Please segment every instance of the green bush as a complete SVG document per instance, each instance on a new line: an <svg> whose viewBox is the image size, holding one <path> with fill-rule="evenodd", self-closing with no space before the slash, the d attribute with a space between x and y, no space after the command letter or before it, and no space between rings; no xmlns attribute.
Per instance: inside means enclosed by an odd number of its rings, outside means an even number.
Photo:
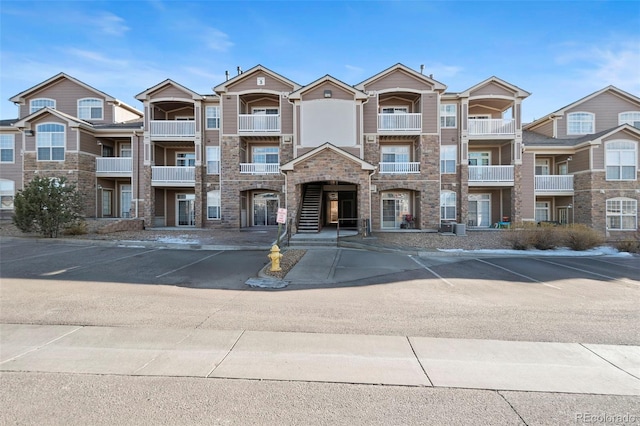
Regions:
<svg viewBox="0 0 640 426"><path fill-rule="evenodd" d="M565 237L565 245L569 248L576 251L582 251L591 249L602 245L605 241L604 236L597 231L585 225L579 224L572 224L574 225L567 226L564 231Z"/></svg>

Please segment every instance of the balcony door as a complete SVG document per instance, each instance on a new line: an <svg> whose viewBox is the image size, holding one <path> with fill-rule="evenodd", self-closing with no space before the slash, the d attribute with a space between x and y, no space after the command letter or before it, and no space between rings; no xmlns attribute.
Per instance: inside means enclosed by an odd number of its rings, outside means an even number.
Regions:
<svg viewBox="0 0 640 426"><path fill-rule="evenodd" d="M191 227L195 227L195 194L177 194L177 226Z"/></svg>
<svg viewBox="0 0 640 426"><path fill-rule="evenodd" d="M491 227L490 213L491 195L489 194L470 194L468 199L469 201L468 214L469 226L486 227Z"/></svg>
<svg viewBox="0 0 640 426"><path fill-rule="evenodd" d="M387 192L382 195L382 229L399 229L404 219L405 215L410 214L410 204L409 193L405 192Z"/></svg>
<svg viewBox="0 0 640 426"><path fill-rule="evenodd" d="M469 157L468 161L470 166L487 166L491 164L491 159L490 152L469 152Z"/></svg>
<svg viewBox="0 0 640 426"><path fill-rule="evenodd" d="M194 167L195 165L195 153L191 152L183 152L181 153L177 153L176 156L176 166L181 167Z"/></svg>
<svg viewBox="0 0 640 426"><path fill-rule="evenodd" d="M121 217L126 218L132 217L130 212L131 210L132 194L132 186L129 184L121 184L120 187L120 199L121 213Z"/></svg>
<svg viewBox="0 0 640 426"><path fill-rule="evenodd" d="M269 116L276 116L280 113L278 108L267 108L257 107L252 109L253 121L253 130L272 130L273 125L272 120Z"/></svg>

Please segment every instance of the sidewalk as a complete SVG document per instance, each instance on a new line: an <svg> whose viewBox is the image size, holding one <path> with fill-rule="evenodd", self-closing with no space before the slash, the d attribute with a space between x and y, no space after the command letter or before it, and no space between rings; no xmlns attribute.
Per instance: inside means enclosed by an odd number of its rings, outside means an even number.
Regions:
<svg viewBox="0 0 640 426"><path fill-rule="evenodd" d="M15 371L144 376L159 376L324 382L431 387L621 395L640 395L640 347L628 346L568 343L549 343L394 336L320 334L231 330L122 328L115 327L1 324L0 371Z"/></svg>

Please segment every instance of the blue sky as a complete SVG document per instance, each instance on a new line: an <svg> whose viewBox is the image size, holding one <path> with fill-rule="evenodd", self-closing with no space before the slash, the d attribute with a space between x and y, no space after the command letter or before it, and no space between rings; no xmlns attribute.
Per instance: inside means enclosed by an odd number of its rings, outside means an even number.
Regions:
<svg viewBox="0 0 640 426"><path fill-rule="evenodd" d="M141 105L133 96L169 77L199 93L212 93L212 87L224 81L225 69L235 76L237 65L244 70L260 64L304 86L327 73L352 86L399 62L416 70L424 63L426 73L448 86L448 91L462 91L494 75L533 93L524 103L524 121L530 121L611 84L640 97L640 1L507 1L503 2L421 1L203 1L191 2L159 0L141 1L0 1L0 118L16 118L18 109L7 99L60 72L65 72L139 109Z"/></svg>

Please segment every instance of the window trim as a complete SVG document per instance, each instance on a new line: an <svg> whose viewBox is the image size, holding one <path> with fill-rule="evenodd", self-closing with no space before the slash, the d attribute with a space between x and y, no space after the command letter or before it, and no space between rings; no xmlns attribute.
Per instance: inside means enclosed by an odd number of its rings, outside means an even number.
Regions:
<svg viewBox="0 0 640 426"><path fill-rule="evenodd" d="M206 160L207 174L210 175L220 175L220 146L207 146L205 152L206 156ZM209 153L214 151L218 152L217 153L216 158L211 158ZM210 163L217 163L217 167L210 167ZM212 168L216 168L213 171Z"/></svg>
<svg viewBox="0 0 640 426"><path fill-rule="evenodd" d="M457 192L448 190L443 190L440 194L440 221L449 220L457 221ZM453 207L453 218L446 215L447 208L450 208ZM453 200L450 199L451 196L453 196ZM445 214L443 216L443 210ZM453 201L453 204L450 202Z"/></svg>
<svg viewBox="0 0 640 426"><path fill-rule="evenodd" d="M457 145L441 145L440 158L440 174L455 174L457 170ZM453 158L445 158L444 153L447 151L453 151ZM453 162L453 171L447 171L447 163L451 163L449 162Z"/></svg>
<svg viewBox="0 0 640 426"><path fill-rule="evenodd" d="M440 105L440 125L441 129L453 129L457 128L457 104L453 103L444 103ZM454 124L451 126L446 124L446 118L453 117L454 119ZM453 106L453 114L447 113L446 107Z"/></svg>
<svg viewBox="0 0 640 426"><path fill-rule="evenodd" d="M53 108L51 109L56 109L56 100L51 98L36 98L29 101L29 114L32 114L46 107ZM45 105L38 107L34 111L34 107L33 103L37 101L48 101L52 103L52 107L51 105Z"/></svg>
<svg viewBox="0 0 640 426"><path fill-rule="evenodd" d="M607 199L605 205L605 211L606 229L613 231L636 231L638 225L637 218L637 200L631 198L623 197L617 197L615 198ZM622 228L623 224L622 217L634 217L634 222L632 228ZM609 226L609 217L616 217L620 218L620 228L613 228ZM624 211L622 207L622 203L626 201L632 203L632 208L633 214L624 214ZM610 213L609 207L614 201L617 205L619 212L615 213Z"/></svg>
<svg viewBox="0 0 640 426"><path fill-rule="evenodd" d="M178 151L177 153L176 151L175 163L176 167L195 167L196 155L194 151ZM178 161L184 161L185 165L180 166ZM189 160L193 160L193 165L189 165Z"/></svg>
<svg viewBox="0 0 640 426"><path fill-rule="evenodd" d="M38 162L51 161L61 162L65 161L66 155L66 127L64 124L56 122L47 122L43 123L36 124L36 156ZM62 147L54 147L51 143L51 138L49 138L49 146L39 146L39 140L42 134L52 134L54 133L62 133L63 137L63 143ZM39 129L43 126L47 126L48 125L54 125L62 127L62 132L46 132ZM62 148L63 152L63 158L58 160L53 158L53 148ZM48 159L40 159L39 153L41 148L49 148L50 158Z"/></svg>
<svg viewBox="0 0 640 426"><path fill-rule="evenodd" d="M251 163L256 164L280 164L280 146L273 146L269 145L265 146L259 145L253 145L251 149ZM277 155L277 162L267 162L267 155ZM264 153L258 153L256 154L256 150L260 149L275 149L275 152L269 152L265 151ZM264 156L265 160L263 163L255 160L257 155Z"/></svg>
<svg viewBox="0 0 640 426"><path fill-rule="evenodd" d="M595 114L590 112L582 111L576 111L567 114L567 126L566 130L568 135L581 135L592 134L596 132L595 125ZM572 121L575 121L574 117L579 115L583 115L586 117L590 117L589 121L591 125L590 131L584 131L583 125L588 122L585 120L576 120L579 124L580 129L576 132L571 130L571 125Z"/></svg>
<svg viewBox="0 0 640 426"><path fill-rule="evenodd" d="M634 123L640 123L640 111L630 110L632 111L625 111L618 114L618 125L627 124L628 124L635 127ZM623 121L623 115L627 115L631 116L627 119ZM633 115L637 116L634 119ZM640 124L638 128L640 129Z"/></svg>
<svg viewBox="0 0 640 426"><path fill-rule="evenodd" d="M205 128L208 130L215 130L220 129L221 119L220 114L221 110L220 106L205 106ZM209 120L214 120L217 124L213 126L209 126ZM210 116L210 111L217 111L217 115Z"/></svg>
<svg viewBox="0 0 640 426"><path fill-rule="evenodd" d="M220 189L214 189L207 192L206 202L207 220L221 220L221 193ZM213 216L213 217L209 215L209 207L217 207L217 213L218 211L217 217ZM210 199L209 194L212 194L211 198L216 195L212 193L217 193L217 204L209 204Z"/></svg>
<svg viewBox="0 0 640 426"><path fill-rule="evenodd" d="M412 149L411 145L382 145L380 148L380 162L387 163L402 163L411 162L412 158ZM399 156L405 155L405 152L401 151L395 151L394 148L399 148L406 149L406 161L398 161ZM394 161L384 161L384 154L388 155L392 154L394 157ZM386 153L385 150L389 150Z"/></svg>
<svg viewBox="0 0 640 426"><path fill-rule="evenodd" d="M632 140L620 139L605 141L605 181L637 181L638 165L637 159L638 155L638 143ZM620 164L610 165L608 162L608 155L610 151L609 146L617 142L623 142L628 143L634 146L633 149L623 148L615 149L611 149L612 152L619 152L617 153L627 152L633 160L633 165L626 165ZM633 177L630 179L623 178L622 167L632 167L634 168ZM609 176L609 167L617 167L619 171L619 178L613 178ZM619 157L622 161L622 156Z"/></svg>
<svg viewBox="0 0 640 426"><path fill-rule="evenodd" d="M408 114L409 112L409 107L405 106L380 106L381 114ZM384 111L386 110L392 110L390 111Z"/></svg>
<svg viewBox="0 0 640 426"><path fill-rule="evenodd" d="M2 134L0 137L0 163L5 164L15 164L15 134ZM11 161L2 161L2 151L8 151L11 150ZM12 147L3 147L2 144L7 141ZM1 139L5 138L11 138L11 140L4 141Z"/></svg>
<svg viewBox="0 0 640 426"><path fill-rule="evenodd" d="M78 99L77 104L77 110L78 118L85 120L91 121L98 120L104 120L104 101L99 98L95 98L90 97ZM100 104L100 117L91 117L93 108L97 108L97 105L84 106L80 104L84 101L98 101ZM89 117L83 117L81 113L83 109L88 109Z"/></svg>

